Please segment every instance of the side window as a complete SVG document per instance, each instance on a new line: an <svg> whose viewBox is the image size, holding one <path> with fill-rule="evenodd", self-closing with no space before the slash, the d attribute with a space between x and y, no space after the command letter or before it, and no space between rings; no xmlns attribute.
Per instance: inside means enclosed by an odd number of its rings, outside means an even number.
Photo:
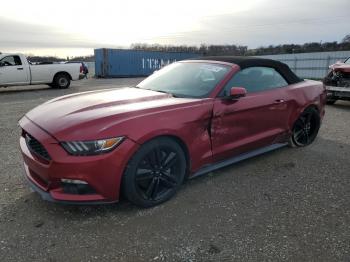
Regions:
<svg viewBox="0 0 350 262"><path fill-rule="evenodd" d="M1 59L0 63L4 66L15 66L22 65L21 60L19 56L7 56L2 59Z"/></svg>
<svg viewBox="0 0 350 262"><path fill-rule="evenodd" d="M282 87L288 85L287 81L273 68L265 67L250 67L240 71L236 73L230 81L225 86L223 95L227 94L232 87L242 87L246 88L247 92L249 93L262 91Z"/></svg>

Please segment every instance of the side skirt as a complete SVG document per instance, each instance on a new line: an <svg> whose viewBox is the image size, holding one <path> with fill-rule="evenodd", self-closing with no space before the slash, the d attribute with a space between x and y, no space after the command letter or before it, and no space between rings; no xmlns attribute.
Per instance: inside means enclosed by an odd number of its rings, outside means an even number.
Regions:
<svg viewBox="0 0 350 262"><path fill-rule="evenodd" d="M288 145L288 143L277 143L279 144L274 144L269 146L257 149L237 156L226 160L224 160L214 164L210 164L205 166L191 176L190 175L190 179L203 175L226 166L239 162L253 157L259 155L278 149Z"/></svg>

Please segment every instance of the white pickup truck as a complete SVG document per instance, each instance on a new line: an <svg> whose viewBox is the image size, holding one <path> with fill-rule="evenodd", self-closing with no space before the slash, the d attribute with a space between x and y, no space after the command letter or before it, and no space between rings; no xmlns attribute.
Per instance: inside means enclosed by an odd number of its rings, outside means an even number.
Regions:
<svg viewBox="0 0 350 262"><path fill-rule="evenodd" d="M29 85L46 84L52 87L63 88L68 88L70 85L70 81L79 80L82 73L82 66L79 64L42 64L34 65L29 62L23 54L0 54L0 87L24 85Z"/></svg>

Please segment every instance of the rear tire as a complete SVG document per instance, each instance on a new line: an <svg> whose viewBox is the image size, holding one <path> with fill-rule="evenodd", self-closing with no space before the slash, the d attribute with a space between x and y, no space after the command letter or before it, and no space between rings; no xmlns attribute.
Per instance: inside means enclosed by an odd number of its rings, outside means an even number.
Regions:
<svg viewBox="0 0 350 262"><path fill-rule="evenodd" d="M317 136L320 127L321 121L320 116L318 112L315 108L309 107L301 114L295 123L292 130L292 134L290 138L289 145L292 147L303 147L309 145L314 141Z"/></svg>
<svg viewBox="0 0 350 262"><path fill-rule="evenodd" d="M180 145L170 138L164 138L155 139L143 144L130 160L124 173L122 184L122 189L125 197L132 203L144 208L155 206L168 200L175 195L177 191L183 182L186 171L186 161L185 154Z"/></svg>
<svg viewBox="0 0 350 262"><path fill-rule="evenodd" d="M61 89L65 89L69 87L70 85L70 77L66 74L62 73L55 75L53 82L54 86Z"/></svg>

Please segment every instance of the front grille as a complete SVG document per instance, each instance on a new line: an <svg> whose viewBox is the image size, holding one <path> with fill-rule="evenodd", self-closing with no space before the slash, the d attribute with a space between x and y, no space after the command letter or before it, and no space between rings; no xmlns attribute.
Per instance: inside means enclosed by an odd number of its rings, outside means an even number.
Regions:
<svg viewBox="0 0 350 262"><path fill-rule="evenodd" d="M25 139L28 147L32 152L38 155L46 160L51 160L51 158L50 156L42 144L37 140L33 137L27 133L25 135Z"/></svg>

